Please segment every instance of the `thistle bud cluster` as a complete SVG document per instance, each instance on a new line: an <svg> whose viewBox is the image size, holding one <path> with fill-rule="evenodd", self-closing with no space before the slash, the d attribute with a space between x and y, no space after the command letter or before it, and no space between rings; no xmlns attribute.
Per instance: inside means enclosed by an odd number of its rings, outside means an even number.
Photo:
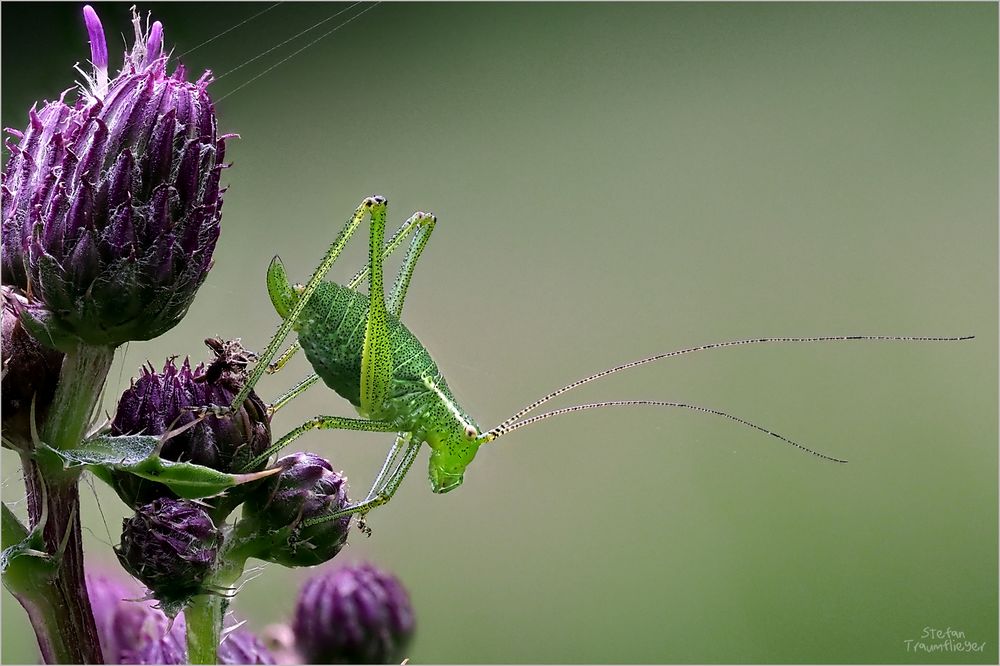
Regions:
<svg viewBox="0 0 1000 666"><path fill-rule="evenodd" d="M160 336L182 320L207 275L220 232L226 140L218 131L214 105L208 93L211 72L189 81L182 64L170 72L161 23L145 24L134 15L135 38L117 75L111 73L104 29L92 7L84 9L93 67L79 91L33 106L22 129L10 129L0 187L4 443L30 455L46 448L63 467L52 467L75 483L84 466L108 482L135 513L124 521L116 556L124 569L148 588L148 592L109 576L89 575L77 618L86 618L89 598L105 663L178 664L188 662L184 612L196 597L231 592L248 556L290 567L316 566L335 557L345 546L352 517L330 518L350 505L346 478L326 459L311 453L288 454L267 470L271 433L269 408L253 390L240 405L230 406L242 391L253 356L236 341L206 340L215 355L206 365L168 358L160 371L147 364L120 397L109 427L93 429L84 400L66 442L42 441L48 412L77 414L50 404L65 394L59 376L83 367L93 368L93 408L117 345ZM312 663L388 663L401 658L414 631L413 612L406 591L395 577L366 564L316 576L304 586L290 631L296 652ZM245 628L225 632L218 649L219 663L273 664L276 658ZM209 614L188 614L195 637ZM107 364L73 365L97 351ZM82 552L74 542L73 560L83 581ZM242 515L235 525L227 523L229 514L242 504ZM192 641L193 650L215 643Z"/></svg>

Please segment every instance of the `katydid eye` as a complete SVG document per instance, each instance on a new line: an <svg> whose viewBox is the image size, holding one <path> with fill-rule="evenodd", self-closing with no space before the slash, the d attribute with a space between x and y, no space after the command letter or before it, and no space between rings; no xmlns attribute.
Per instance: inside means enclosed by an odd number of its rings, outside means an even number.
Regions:
<svg viewBox="0 0 1000 666"><path fill-rule="evenodd" d="M478 435L477 429L472 426L466 426L465 430L465 434L466 438L471 439L475 439Z"/></svg>

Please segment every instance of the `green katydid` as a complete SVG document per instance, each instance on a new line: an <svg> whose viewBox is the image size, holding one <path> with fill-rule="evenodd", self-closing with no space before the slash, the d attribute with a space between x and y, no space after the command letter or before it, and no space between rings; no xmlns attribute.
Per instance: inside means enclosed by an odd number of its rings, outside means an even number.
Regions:
<svg viewBox="0 0 1000 666"><path fill-rule="evenodd" d="M619 400L576 405L529 416L537 408L560 395L597 379L645 364L693 352L748 344L843 341L960 341L974 337L931 337L860 335L747 339L710 344L659 354L607 369L569 384L533 402L485 433L456 401L438 367L422 344L399 320L413 271L437 221L432 214L415 212L385 244L386 198L376 195L365 199L330 247L307 284L290 285L281 261L275 256L267 272L267 286L272 303L283 321L242 388L226 411L237 409L265 372L278 370L301 348L315 371L272 404L272 413L320 379L355 406L361 417L317 416L282 437L247 466L254 467L304 433L317 428L398 433L394 443L366 498L327 516L312 519L309 524L355 514L363 516L373 509L390 501L425 442L430 446L429 478L433 493L445 493L457 488L480 447L518 429L551 417L590 409L626 406L654 406L684 408L723 417L767 434L801 450L835 463L847 462L813 450L768 429L722 411L685 403L655 400ZM345 286L322 280L367 214L370 218L369 263ZM384 296L383 261L412 234L411 242L389 295ZM294 329L299 339L271 365L284 339ZM354 289L368 278L368 296Z"/></svg>

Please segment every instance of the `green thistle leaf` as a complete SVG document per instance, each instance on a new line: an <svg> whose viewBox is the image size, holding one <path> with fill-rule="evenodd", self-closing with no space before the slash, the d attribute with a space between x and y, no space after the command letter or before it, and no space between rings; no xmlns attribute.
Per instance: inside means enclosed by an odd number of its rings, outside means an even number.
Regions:
<svg viewBox="0 0 1000 666"><path fill-rule="evenodd" d="M164 484L178 496L187 499L199 499L218 495L233 487L278 473L280 468L270 469L248 474L230 474L197 464L165 460L158 455L161 442L161 437L140 435L112 436L99 435L85 441L80 446L70 450L52 450L63 460L66 467L86 466L105 482L109 482L111 471L127 472L147 480Z"/></svg>

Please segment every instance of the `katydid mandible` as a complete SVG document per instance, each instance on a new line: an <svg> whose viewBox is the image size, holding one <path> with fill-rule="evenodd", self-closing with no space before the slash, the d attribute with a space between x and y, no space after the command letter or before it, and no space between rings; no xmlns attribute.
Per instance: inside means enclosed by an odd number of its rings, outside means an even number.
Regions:
<svg viewBox="0 0 1000 666"><path fill-rule="evenodd" d="M529 416L539 406L580 386L618 372L679 355L731 346L773 343L852 341L961 341L975 336L941 337L854 335L747 339L710 344L658 354L598 372L552 392L524 407L499 425L484 432L461 407L429 353L399 319L413 271L434 228L436 217L417 211L384 243L387 202L383 196L366 197L333 243L307 283L291 285L279 257L273 258L267 273L267 287L272 303L283 321L239 393L225 411L236 410L266 371L277 371L301 348L315 371L274 402L270 410L275 411L320 379L355 406L361 418L317 416L288 433L246 466L252 468L312 429L337 429L397 433L396 439L366 498L336 512L307 521L307 525L358 513L362 519L369 511L389 501L411 467L423 443L430 445L429 478L433 493L446 493L458 487L480 447L520 428L554 416L591 409L628 406L650 406L684 408L723 417L759 431L827 461L840 463L844 460L815 451L762 426L721 411L682 402L654 400L618 400L576 405ZM369 262L345 287L323 279L367 214L370 220ZM413 235L388 297L384 294L383 261ZM294 329L299 339L271 365L285 338ZM367 278L369 286L368 296L355 290Z"/></svg>

